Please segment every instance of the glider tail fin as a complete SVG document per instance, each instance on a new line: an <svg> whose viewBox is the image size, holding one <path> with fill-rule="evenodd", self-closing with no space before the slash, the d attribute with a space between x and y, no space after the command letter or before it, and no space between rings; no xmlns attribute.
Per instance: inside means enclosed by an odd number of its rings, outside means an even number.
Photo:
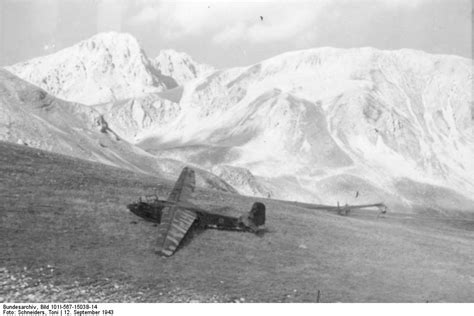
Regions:
<svg viewBox="0 0 474 316"><path fill-rule="evenodd" d="M241 222L249 229L254 232L257 232L260 227L261 226L265 224L265 206L263 203L259 202L255 202L249 212L241 217Z"/></svg>
<svg viewBox="0 0 474 316"><path fill-rule="evenodd" d="M265 224L266 209L264 204L260 202L255 202L252 207L249 213L249 217L255 226L261 226Z"/></svg>

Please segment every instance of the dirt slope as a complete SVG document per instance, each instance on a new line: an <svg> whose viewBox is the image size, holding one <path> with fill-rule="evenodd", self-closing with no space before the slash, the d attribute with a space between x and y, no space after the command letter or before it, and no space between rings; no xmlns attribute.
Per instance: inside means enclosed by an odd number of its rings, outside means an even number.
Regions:
<svg viewBox="0 0 474 316"><path fill-rule="evenodd" d="M0 301L102 301L111 302L242 301L305 301L314 302L319 289L322 302L474 302L474 219L408 217L393 209L385 218L377 217L377 212L359 211L345 217L326 212L310 210L270 200L261 199L267 206L267 232L262 238L252 234L212 230L194 231L177 253L170 258L161 258L151 251L156 240L156 228L129 212L124 206L141 194L157 192L161 196L166 196L172 188L172 182L107 166L0 141ZM194 202L201 205L231 205L247 211L255 199L215 191L198 189Z"/></svg>

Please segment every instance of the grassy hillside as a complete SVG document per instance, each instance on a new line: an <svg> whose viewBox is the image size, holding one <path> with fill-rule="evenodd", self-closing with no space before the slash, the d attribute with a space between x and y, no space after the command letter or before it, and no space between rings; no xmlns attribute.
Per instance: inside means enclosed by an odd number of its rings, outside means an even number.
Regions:
<svg viewBox="0 0 474 316"><path fill-rule="evenodd" d="M0 301L63 301L150 302L203 301L314 302L320 289L322 302L401 302L474 302L474 218L410 216L393 209L384 217L378 217L375 211L356 211L346 218L329 212L311 210L271 200L259 199L267 205L267 233L261 237L246 233L213 230L193 231L186 239L181 249L169 258L161 258L152 251L156 242L156 226L140 219L126 209L126 205L140 195L155 193L166 197L174 184L166 180L8 143L0 143ZM198 189L193 202L200 205L230 205L247 212L255 199L216 191Z"/></svg>

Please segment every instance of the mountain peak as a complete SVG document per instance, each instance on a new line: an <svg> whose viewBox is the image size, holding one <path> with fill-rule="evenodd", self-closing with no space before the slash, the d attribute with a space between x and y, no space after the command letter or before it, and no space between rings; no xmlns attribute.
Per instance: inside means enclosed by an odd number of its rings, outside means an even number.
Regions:
<svg viewBox="0 0 474 316"><path fill-rule="evenodd" d="M86 41L90 40L107 41L118 41L116 40L129 41L138 42L136 38L132 35L130 33L122 32L110 31L108 32L101 32L96 34L85 40Z"/></svg>
<svg viewBox="0 0 474 316"><path fill-rule="evenodd" d="M192 57L185 53L176 51L172 49L164 49L159 52L158 56L152 60L154 66L162 75L170 77L174 79L178 85L182 85L188 81L204 75L213 71L213 67L209 65L196 62Z"/></svg>
<svg viewBox="0 0 474 316"><path fill-rule="evenodd" d="M83 103L88 105L139 96L151 92L158 92L163 90L165 86L136 39L132 35L125 33L108 32L98 34L77 44L59 51L53 54L37 58L6 68L21 78L41 87L50 93L65 100Z"/></svg>
<svg viewBox="0 0 474 316"><path fill-rule="evenodd" d="M75 45L79 46L80 48L90 50L111 49L114 51L119 51L126 50L138 53L142 53L143 52L140 45L138 41L135 37L128 33L108 32L99 33L87 39L82 41Z"/></svg>

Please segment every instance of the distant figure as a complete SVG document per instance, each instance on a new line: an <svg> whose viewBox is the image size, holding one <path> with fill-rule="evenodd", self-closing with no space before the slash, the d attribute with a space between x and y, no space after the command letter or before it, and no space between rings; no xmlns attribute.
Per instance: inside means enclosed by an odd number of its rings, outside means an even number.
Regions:
<svg viewBox="0 0 474 316"><path fill-rule="evenodd" d="M261 21L263 21L263 16L260 16Z"/></svg>
<svg viewBox="0 0 474 316"><path fill-rule="evenodd" d="M355 197L356 198L358 198L359 194L359 191L357 191Z"/></svg>
<svg viewBox="0 0 474 316"><path fill-rule="evenodd" d="M344 215L345 215L347 216L351 210L348 204L346 203L343 209Z"/></svg>
<svg viewBox="0 0 474 316"><path fill-rule="evenodd" d="M381 216L386 214L387 212L387 208L384 204L383 207L380 208L380 212L377 216L377 218Z"/></svg>

